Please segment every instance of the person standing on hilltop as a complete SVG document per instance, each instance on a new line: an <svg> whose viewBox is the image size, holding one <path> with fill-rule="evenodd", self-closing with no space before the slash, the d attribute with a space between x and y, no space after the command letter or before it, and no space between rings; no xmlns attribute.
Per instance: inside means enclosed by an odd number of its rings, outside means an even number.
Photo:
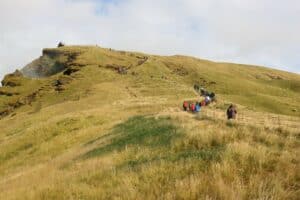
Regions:
<svg viewBox="0 0 300 200"><path fill-rule="evenodd" d="M231 119L235 119L237 114L237 111L236 106L235 106L232 104L228 107L227 112L227 119L230 120Z"/></svg>

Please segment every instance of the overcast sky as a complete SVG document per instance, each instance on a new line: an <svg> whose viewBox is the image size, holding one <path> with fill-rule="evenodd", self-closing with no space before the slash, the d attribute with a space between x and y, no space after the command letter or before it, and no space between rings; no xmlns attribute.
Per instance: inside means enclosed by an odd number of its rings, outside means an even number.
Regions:
<svg viewBox="0 0 300 200"><path fill-rule="evenodd" d="M63 41L67 44L85 44L98 45L117 49L141 51L148 53L168 55L177 54L189 55L219 61L224 61L262 65L293 72L300 72L300 0L294 0L0 0L0 79L5 74L23 66L41 55L42 48L49 47L55 47L59 41Z"/></svg>

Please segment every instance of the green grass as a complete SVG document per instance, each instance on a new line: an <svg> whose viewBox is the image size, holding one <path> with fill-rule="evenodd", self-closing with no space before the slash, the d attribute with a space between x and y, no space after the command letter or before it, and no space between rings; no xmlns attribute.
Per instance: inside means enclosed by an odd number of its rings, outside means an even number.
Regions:
<svg viewBox="0 0 300 200"><path fill-rule="evenodd" d="M164 118L156 119L152 117L138 116L129 119L125 122L116 126L110 134L112 138L108 144L92 150L86 153L83 157L87 159L92 157L99 156L106 153L111 153L111 152L124 150L128 146L145 146L151 148L157 148L162 146L167 147L169 146L173 138L180 136L180 134L176 127L172 125L168 118Z"/></svg>

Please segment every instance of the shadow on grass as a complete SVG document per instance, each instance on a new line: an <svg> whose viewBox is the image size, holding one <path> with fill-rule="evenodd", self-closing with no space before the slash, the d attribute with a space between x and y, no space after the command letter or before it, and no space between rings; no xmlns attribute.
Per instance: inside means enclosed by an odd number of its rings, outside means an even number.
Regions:
<svg viewBox="0 0 300 200"><path fill-rule="evenodd" d="M157 119L153 117L137 116L129 119L125 122L118 125L114 127L111 134L112 138L107 144L96 148L84 154L81 158L85 159L103 155L115 151L119 151L124 149L128 146L132 146L136 145L148 147L153 148L161 146L166 147L170 145L172 139L181 135L181 133L177 131L177 129L171 122L170 118L163 117Z"/></svg>

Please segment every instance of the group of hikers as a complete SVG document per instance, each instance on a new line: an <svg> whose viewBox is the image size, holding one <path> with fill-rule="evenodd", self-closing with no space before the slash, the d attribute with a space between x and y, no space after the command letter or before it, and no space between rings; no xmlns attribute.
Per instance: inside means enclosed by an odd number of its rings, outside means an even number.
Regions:
<svg viewBox="0 0 300 200"><path fill-rule="evenodd" d="M194 102L184 101L183 103L183 107L184 111L199 112L200 112L201 108L201 107L209 105L211 102L215 101L215 93L213 92L210 93L206 91L204 89L202 90L206 92L201 92L201 96L204 96L204 99L202 101L198 102Z"/></svg>
<svg viewBox="0 0 300 200"><path fill-rule="evenodd" d="M205 98L201 101L192 102L190 101L184 101L183 104L183 110L185 111L189 111L193 113L197 113L200 112L202 107L206 106L215 101L216 101L216 97L214 92L209 92L203 88L201 88L194 86L194 89L198 92L199 90L200 96L202 96ZM235 105L232 104L231 103L226 112L227 118L228 120L233 119L235 119L237 114L237 109Z"/></svg>
<svg viewBox="0 0 300 200"><path fill-rule="evenodd" d="M202 106L200 102L193 103L193 102L184 101L183 103L183 107L184 111L199 112L200 112L201 108L201 106Z"/></svg>

